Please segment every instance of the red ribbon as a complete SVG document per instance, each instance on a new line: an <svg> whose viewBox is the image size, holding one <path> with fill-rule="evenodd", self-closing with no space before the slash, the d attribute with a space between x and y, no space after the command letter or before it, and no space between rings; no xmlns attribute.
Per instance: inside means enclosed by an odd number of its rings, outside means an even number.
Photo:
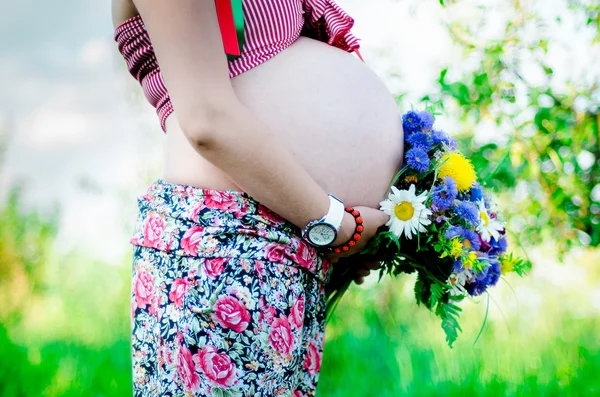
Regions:
<svg viewBox="0 0 600 397"><path fill-rule="evenodd" d="M231 0L215 0L216 9L224 47L226 53L237 56L241 55L240 52L239 45L233 14Z"/></svg>

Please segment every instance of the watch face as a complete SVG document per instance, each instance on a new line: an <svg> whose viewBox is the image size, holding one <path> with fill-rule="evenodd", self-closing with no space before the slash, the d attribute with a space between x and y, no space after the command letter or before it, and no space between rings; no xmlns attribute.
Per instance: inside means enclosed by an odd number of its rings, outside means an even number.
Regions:
<svg viewBox="0 0 600 397"><path fill-rule="evenodd" d="M311 243L318 246L325 246L331 244L336 238L336 231L334 227L326 223L321 223L323 224L318 224L311 228L308 233L308 237Z"/></svg>

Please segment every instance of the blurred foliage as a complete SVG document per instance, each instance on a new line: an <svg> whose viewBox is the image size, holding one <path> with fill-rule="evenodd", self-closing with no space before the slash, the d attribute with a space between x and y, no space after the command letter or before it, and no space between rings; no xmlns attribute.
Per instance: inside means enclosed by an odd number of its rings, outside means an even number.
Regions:
<svg viewBox="0 0 600 397"><path fill-rule="evenodd" d="M552 43L551 26L521 1L514 1L512 12L501 37L480 41L477 31L488 22L485 18L493 18L483 11L484 19L473 26L460 21L449 23L449 31L455 41L464 48L466 58L475 66L453 78L448 77L454 70L444 68L439 75L440 95L422 98L451 109L452 117L460 119L464 132L459 138L461 150L470 156L479 171L480 176L503 195L504 202L511 203L504 210L513 232L519 235L520 242L529 245L549 238L556 242L563 252L574 245L600 245L600 84L594 64L583 78L562 83L556 81L553 70L550 66L549 47ZM599 37L599 6L597 2L570 1L569 5L574 17L587 21L580 29L587 29ZM484 121L495 134L487 143L477 145L473 144L477 129ZM536 71L535 76L543 75L535 84L524 77L524 68Z"/></svg>
<svg viewBox="0 0 600 397"><path fill-rule="evenodd" d="M22 189L19 185L15 185L10 190L6 200L0 211L0 300L0 321L18 321L22 312L26 309L28 301L40 295L44 288L45 267L48 260L49 249L56 236L58 229L58 211L54 212L48 219L37 212L25 212L19 206Z"/></svg>
<svg viewBox="0 0 600 397"><path fill-rule="evenodd" d="M491 312L495 313L477 343L473 345L484 315L485 305L466 305L462 318L465 334L451 350L444 345L443 334L434 315L411 303L411 289L414 279L405 277L402 281L391 280L365 288L354 286L340 303L327 328L327 340L318 395L329 397L358 396L542 396L600 396L600 383L596 381L600 365L600 340L596 336L600 330L600 321L593 308L582 301L583 313L573 311L570 305L578 300L573 292L576 286L565 288L539 304L534 303L535 299L519 304L506 284L500 285L493 293L501 307L492 306ZM515 281L514 289L532 288L539 292L551 290L553 282L538 279L532 286L531 279ZM593 262L587 261L585 267L593 267ZM598 260L597 254L587 260ZM592 282L599 282L597 273Z"/></svg>
<svg viewBox="0 0 600 397"><path fill-rule="evenodd" d="M10 190L0 210L0 350L2 356L0 363L0 397L43 396L123 396L131 394L131 385L128 325L128 289L122 288L129 274L107 270L87 258L70 253L63 257L56 254L54 247L58 231L59 208L55 207L51 214L42 214L34 210L25 210L22 206L22 188L16 184Z"/></svg>

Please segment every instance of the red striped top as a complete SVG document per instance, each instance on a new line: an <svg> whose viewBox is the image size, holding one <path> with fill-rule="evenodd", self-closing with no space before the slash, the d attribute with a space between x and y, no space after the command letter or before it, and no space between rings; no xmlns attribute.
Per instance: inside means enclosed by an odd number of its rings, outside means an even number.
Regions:
<svg viewBox="0 0 600 397"><path fill-rule="evenodd" d="M350 32L355 21L340 6L330 0L243 0L244 26L245 40L240 57L228 62L230 78L240 74L266 61L289 46L301 35L319 40L349 52L358 51L359 47L358 39ZM165 120L174 111L151 43L142 18L138 15L125 21L116 28L114 38L130 72L140 83L147 99L156 109L162 130L166 133Z"/></svg>

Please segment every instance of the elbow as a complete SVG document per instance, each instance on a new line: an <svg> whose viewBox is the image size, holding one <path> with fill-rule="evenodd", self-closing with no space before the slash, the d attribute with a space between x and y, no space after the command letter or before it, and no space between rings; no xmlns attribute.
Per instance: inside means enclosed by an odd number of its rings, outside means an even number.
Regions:
<svg viewBox="0 0 600 397"><path fill-rule="evenodd" d="M213 148L218 140L223 139L228 128L227 124L231 119L231 106L221 105L212 105L210 106L203 106L201 111L188 111L178 116L181 129L188 140L199 150Z"/></svg>
<svg viewBox="0 0 600 397"><path fill-rule="evenodd" d="M182 131L183 131L184 135L193 146L199 150L207 149L214 146L216 137L218 136L217 130L214 124L204 121L198 121L194 122L180 122Z"/></svg>

